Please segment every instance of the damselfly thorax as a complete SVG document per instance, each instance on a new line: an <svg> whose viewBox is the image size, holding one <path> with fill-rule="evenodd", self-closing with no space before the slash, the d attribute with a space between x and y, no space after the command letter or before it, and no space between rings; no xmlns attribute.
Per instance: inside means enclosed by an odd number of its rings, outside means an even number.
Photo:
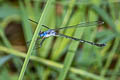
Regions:
<svg viewBox="0 0 120 80"><path fill-rule="evenodd" d="M52 36L57 36L57 34L54 30L50 29L49 30L42 32L39 33L40 38L41 37L45 37L46 38Z"/></svg>

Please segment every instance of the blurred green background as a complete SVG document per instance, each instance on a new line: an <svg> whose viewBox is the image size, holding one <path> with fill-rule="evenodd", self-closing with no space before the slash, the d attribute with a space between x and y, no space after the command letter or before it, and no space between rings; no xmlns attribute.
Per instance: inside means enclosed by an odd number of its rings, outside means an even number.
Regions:
<svg viewBox="0 0 120 80"><path fill-rule="evenodd" d="M56 0L0 0L0 80L16 80L21 77L19 73L23 74L23 80L120 80L120 0L60 0L54 1ZM35 38L32 39L35 31L37 33L36 29L44 31L47 30L42 27L38 28L35 28L40 26L30 21L27 19L31 19L41 24L47 25L50 28L57 28L72 25L78 24L82 22L93 21L102 21L106 23L98 26L97 25L89 27L80 28L63 30L59 31L59 32L69 36L74 36L74 37L94 42L99 43L104 43L108 44L104 47L98 47L85 43L81 43L68 39L60 37L51 37L46 40L43 44L41 48L37 49L36 48L32 49L33 48L27 46L27 42L33 40L31 41L35 42ZM28 64L24 61L27 56L30 64ZM23 63L27 65L27 68L22 67ZM23 68L25 71L25 76L21 69ZM28 56L29 55L32 51L31 57ZM33 43L30 45L34 47ZM28 49L29 48L29 52Z"/></svg>

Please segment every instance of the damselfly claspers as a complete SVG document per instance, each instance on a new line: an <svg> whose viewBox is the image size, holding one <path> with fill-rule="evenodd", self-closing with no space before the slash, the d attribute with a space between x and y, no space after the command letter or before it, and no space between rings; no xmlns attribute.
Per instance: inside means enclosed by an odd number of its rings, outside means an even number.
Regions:
<svg viewBox="0 0 120 80"><path fill-rule="evenodd" d="M36 40L42 39L39 45L40 48L42 45L42 44L46 38L53 36L59 36L71 39L77 41L81 42L82 43L86 43L100 47L102 47L106 45L107 44L102 43L104 44L96 43L92 42L80 39L73 37L68 36L63 34L61 34L55 31L57 31L62 29L75 28L82 27L86 27L96 25L101 25L105 23L101 21L93 21L91 22L86 22L75 25L64 27L53 29L51 29L47 26L43 25L41 25L49 30L45 31L42 32L41 30L39 33L39 38ZM37 22L30 19L29 20L31 21L37 24L39 24Z"/></svg>

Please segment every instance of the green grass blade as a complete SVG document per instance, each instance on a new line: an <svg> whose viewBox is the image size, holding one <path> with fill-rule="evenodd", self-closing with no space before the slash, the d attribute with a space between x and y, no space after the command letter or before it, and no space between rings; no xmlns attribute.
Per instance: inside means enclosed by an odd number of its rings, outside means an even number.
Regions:
<svg viewBox="0 0 120 80"><path fill-rule="evenodd" d="M10 59L12 58L12 55L7 55L9 56L5 56L1 58L0 59L0 67Z"/></svg>
<svg viewBox="0 0 120 80"><path fill-rule="evenodd" d="M24 0L26 7L26 9L29 14L28 14L30 19L34 19L34 12L32 7L31 0Z"/></svg>
<svg viewBox="0 0 120 80"><path fill-rule="evenodd" d="M10 45L10 43L6 37L4 31L4 30L0 25L0 35L5 46L9 47L9 48L13 47Z"/></svg>
<svg viewBox="0 0 120 80"><path fill-rule="evenodd" d="M116 38L115 41L114 45L109 55L106 63L102 71L101 72L101 77L105 77L104 76L106 73L109 67L109 66L111 63L116 50L119 44L119 38Z"/></svg>
<svg viewBox="0 0 120 80"><path fill-rule="evenodd" d="M31 56L30 59L31 60L41 63L45 65L53 68L53 69L56 68L59 70L61 70L63 68L63 64L62 64L49 60L35 56ZM78 68L71 67L70 69L70 73L71 72L75 74L83 76L93 78L91 79L96 79L97 80L102 78L97 75L93 74L89 72L87 72L81 69L76 69ZM0 47L0 51L5 52L9 54L13 54L12 55L24 58L26 58L27 54L22 52L17 51L13 49L8 48L1 46ZM104 80L105 80L105 79L104 78Z"/></svg>
<svg viewBox="0 0 120 80"><path fill-rule="evenodd" d="M61 55L61 51L63 51L66 45L66 43L65 42L63 43L60 42L64 40L60 38L59 37L56 41L55 46L54 44L53 51L51 57L51 59L55 60L59 59L59 58ZM61 26L63 27L64 25L65 27L68 22L70 18L70 16L72 12L74 6L75 0L71 0L69 4L69 7L67 11ZM60 31L60 33L62 32L64 31ZM68 41L69 40L66 41L67 43Z"/></svg>
<svg viewBox="0 0 120 80"><path fill-rule="evenodd" d="M41 6L41 2L43 1L37 1L35 2L34 3L34 8L35 20L38 21L40 16L41 16L41 14L42 10L38 7Z"/></svg>
<svg viewBox="0 0 120 80"><path fill-rule="evenodd" d="M87 44L82 44L84 45L82 51L83 49L82 53L83 52L81 55L81 59L80 63L86 66L91 66L89 65L93 64L96 59L92 57L94 56L92 56L93 54L93 48L98 50L96 46L91 45ZM92 26L88 29L85 29L84 36L83 34L84 40L88 40L89 41L94 42L95 38L96 38L97 28L99 26L94 25ZM87 20L90 21L95 21L96 20L97 22L98 18L97 20L98 16L94 11L90 9L88 12L88 15ZM100 0L96 1L97 0L92 0L92 3L99 5L100 1L99 3Z"/></svg>
<svg viewBox="0 0 120 80"><path fill-rule="evenodd" d="M27 19L29 19L27 15L27 13L23 4L23 3L20 2L20 4L19 2L21 14L22 22L23 27L22 25L23 29L23 30L25 38L26 41L30 41L32 38L32 34L33 36L32 32L32 28L28 21L30 21Z"/></svg>
<svg viewBox="0 0 120 80"><path fill-rule="evenodd" d="M116 27L112 20L112 18L108 15L106 11L95 5L92 6L93 10L95 10L97 13L98 14L102 17L102 19L110 25L115 32L116 32Z"/></svg>
<svg viewBox="0 0 120 80"><path fill-rule="evenodd" d="M59 75L58 80L64 80L69 70L70 66L71 66L73 59L75 55L75 53L79 44L79 42L76 41L72 41L72 43L70 45L68 50L68 52L65 58L64 65L63 69L61 70L60 75ZM79 11L80 11L74 14L73 18L72 18L73 20L72 19L70 23L72 22L73 24L78 24L80 21L82 21L82 19L85 19L83 18L84 17L84 12L81 12L82 9L86 9L82 7ZM76 30L74 36L78 38L81 38L82 34L84 30L84 28L79 28ZM82 16L82 17L81 16ZM74 22L74 23L73 22Z"/></svg>
<svg viewBox="0 0 120 80"><path fill-rule="evenodd" d="M111 80L116 80L117 76L119 76L120 63L120 56L118 56L119 59L114 70L112 75Z"/></svg>
<svg viewBox="0 0 120 80"><path fill-rule="evenodd" d="M22 80L26 69L27 67L27 65L28 63L32 52L35 44L36 39L37 41L38 34L42 26L41 25L46 22L44 22L45 20L46 15L48 15L48 13L49 9L50 11L49 6L51 6L52 0L48 0L44 10L39 21L38 25L36 29L33 37L29 48L27 54L26 58L25 59L24 63L21 70L20 75L18 79L18 80Z"/></svg>

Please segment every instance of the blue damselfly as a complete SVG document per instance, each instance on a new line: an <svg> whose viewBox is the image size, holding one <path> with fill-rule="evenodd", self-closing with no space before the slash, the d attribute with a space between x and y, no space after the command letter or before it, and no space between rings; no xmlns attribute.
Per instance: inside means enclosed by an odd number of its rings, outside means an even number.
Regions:
<svg viewBox="0 0 120 80"><path fill-rule="evenodd" d="M75 25L64 27L54 29L50 29L48 26L44 25L41 25L45 28L49 30L45 31L42 32L41 30L39 33L39 38L36 40L42 39L39 45L40 48L42 45L42 44L46 38L53 36L59 36L71 39L77 41L81 42L82 43L86 43L100 47L102 47L106 45L107 44L102 43L104 44L98 43L96 43L84 40L69 36L56 32L59 30L71 28L73 28L86 27L96 25L101 25L105 23L101 21L93 21L91 22L85 22ZM37 24L39 24L37 22L30 19L29 20L31 21Z"/></svg>

